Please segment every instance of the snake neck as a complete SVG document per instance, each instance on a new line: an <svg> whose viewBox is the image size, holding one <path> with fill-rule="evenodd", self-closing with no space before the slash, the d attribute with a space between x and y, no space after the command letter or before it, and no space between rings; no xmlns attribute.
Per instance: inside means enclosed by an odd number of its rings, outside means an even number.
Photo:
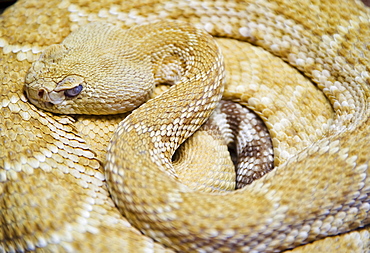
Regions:
<svg viewBox="0 0 370 253"><path fill-rule="evenodd" d="M121 164L111 166L123 168L127 166L137 166L135 160L145 161L158 167L176 177L171 164L171 158L178 146L198 129L207 119L222 97L225 74L223 57L218 47L210 35L187 24L178 22L159 22L151 26L150 31L157 31L151 34L146 26L141 26L141 29L132 29L127 33L133 41L138 37L140 47L147 48L153 62L167 62L164 67L160 67L158 63L152 65L153 73L157 81L161 80L168 83L176 83L171 88L159 96L149 101L137 109L119 125L118 129L112 138L111 144L108 148L108 158L119 156L123 149L132 154L135 159L128 159ZM171 75L179 70L180 75ZM164 32L167 39L163 40ZM137 153L141 157L136 157Z"/></svg>

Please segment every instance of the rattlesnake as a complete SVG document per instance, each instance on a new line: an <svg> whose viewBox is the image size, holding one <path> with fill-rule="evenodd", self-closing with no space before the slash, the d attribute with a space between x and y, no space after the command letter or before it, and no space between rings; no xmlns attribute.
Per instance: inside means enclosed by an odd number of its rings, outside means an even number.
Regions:
<svg viewBox="0 0 370 253"><path fill-rule="evenodd" d="M320 3L286 1L230 2L129 2L109 5L86 1L80 5L65 1L58 3L34 1L20 2L4 14L1 42L3 53L2 118L0 124L2 133L1 168L2 247L6 251L45 248L52 251L109 251L167 250L161 245L137 231L131 224L137 226L147 235L175 250L270 252L287 249L332 235L347 233L341 236L327 238L304 247L307 251L341 246L343 250L368 250L369 236L366 228L351 232L368 224L369 196L369 181L367 177L369 143L368 138L368 53L366 42L369 36L368 12L360 3L336 1ZM134 182L139 188L129 189L129 183L116 188L133 194L124 196L129 203L120 206L130 223L121 216L109 198L98 158L102 156L91 151L93 145L81 138L85 131L77 132L89 118L78 118L76 124L72 118L54 115L38 110L28 103L23 92L25 73L43 46L61 41L71 30L89 21L97 20L119 24L122 28L159 18L184 20L201 26L214 35L250 41L272 52L290 63L315 82L329 100L335 114L332 120L328 105L315 87L297 72L262 50L237 41L217 40L226 56L236 49L244 49L225 61L230 78L224 97L238 101L255 110L265 121L273 137L276 170L240 191L229 194L216 195L193 193L157 170L131 171L135 166L126 169L124 180L134 177L150 177ZM282 73L294 80L264 81L258 74L246 89L244 74L249 66L251 73L264 70L264 77L277 77ZM289 117L297 103L312 115L298 116L302 121L292 124ZM270 89L267 84L283 91L270 96L291 98L284 102L272 100L266 90ZM319 109L306 109L313 105L319 105ZM273 67L265 71L267 61ZM13 27L14 17L20 18ZM34 32L25 35L26 28ZM134 207L135 201L143 204ZM246 58L251 63L245 67ZM163 200L167 205L159 205ZM277 117L271 108L276 109Z"/></svg>

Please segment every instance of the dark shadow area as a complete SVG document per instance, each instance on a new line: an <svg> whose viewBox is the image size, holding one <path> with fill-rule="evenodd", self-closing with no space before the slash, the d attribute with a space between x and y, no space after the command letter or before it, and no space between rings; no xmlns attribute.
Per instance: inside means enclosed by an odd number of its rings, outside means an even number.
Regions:
<svg viewBox="0 0 370 253"><path fill-rule="evenodd" d="M16 2L16 0L0 0L0 14L9 6Z"/></svg>

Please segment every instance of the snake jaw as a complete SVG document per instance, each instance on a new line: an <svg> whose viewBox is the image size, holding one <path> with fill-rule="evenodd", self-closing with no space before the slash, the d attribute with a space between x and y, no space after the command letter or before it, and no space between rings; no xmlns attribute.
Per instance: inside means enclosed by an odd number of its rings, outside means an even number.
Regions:
<svg viewBox="0 0 370 253"><path fill-rule="evenodd" d="M57 92L49 87L55 87L55 82L48 80L42 79L33 82L27 85L26 85L25 89L26 95L28 99L31 103L37 107L48 111L52 111L56 105L59 105L65 101L64 91Z"/></svg>

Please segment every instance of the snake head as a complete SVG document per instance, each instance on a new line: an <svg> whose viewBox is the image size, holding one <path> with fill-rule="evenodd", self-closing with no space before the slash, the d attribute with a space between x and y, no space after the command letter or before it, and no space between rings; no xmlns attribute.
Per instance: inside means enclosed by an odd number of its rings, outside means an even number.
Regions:
<svg viewBox="0 0 370 253"><path fill-rule="evenodd" d="M136 57L137 53L130 43L125 42L125 33L119 28L111 25L100 23L92 23L78 29L67 36L61 44L48 46L38 60L34 61L25 78L25 92L30 102L40 109L56 113L65 114L111 114L124 113L132 110L147 100L154 85L153 71L149 68L150 64L149 56Z"/></svg>
<svg viewBox="0 0 370 253"><path fill-rule="evenodd" d="M61 104L66 100L75 98L82 92L83 88L84 78L78 75L68 75L61 78L57 78L58 74L58 66L62 64L63 59L68 53L69 50L63 45L51 45L44 51L39 60L35 62L27 73L25 81L26 85L25 88L26 94L31 103L42 109L57 112L56 106ZM53 73L53 75L49 74Z"/></svg>

